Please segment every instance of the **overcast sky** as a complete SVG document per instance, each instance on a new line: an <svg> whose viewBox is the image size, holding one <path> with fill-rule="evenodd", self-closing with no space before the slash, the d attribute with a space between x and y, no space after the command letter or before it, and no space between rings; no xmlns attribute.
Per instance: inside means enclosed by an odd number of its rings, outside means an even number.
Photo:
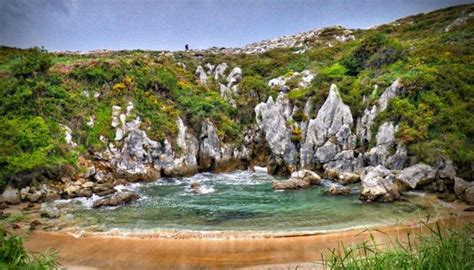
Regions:
<svg viewBox="0 0 474 270"><path fill-rule="evenodd" d="M235 47L261 40L327 26L340 25L351 28L365 28L394 20L398 18L449 6L474 2L465 0L349 0L345 1L313 0L276 1L240 0L219 1L205 0L200 1L192 0L159 1L143 0L0 0L0 45L22 47L43 46L49 50L79 50L84 51L96 49L152 49L181 50L187 42L191 48L226 47Z"/></svg>

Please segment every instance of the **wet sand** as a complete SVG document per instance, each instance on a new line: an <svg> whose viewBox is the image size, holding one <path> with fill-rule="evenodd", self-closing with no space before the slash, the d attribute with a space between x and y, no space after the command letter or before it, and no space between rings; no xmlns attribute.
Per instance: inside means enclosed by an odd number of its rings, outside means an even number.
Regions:
<svg viewBox="0 0 474 270"><path fill-rule="evenodd" d="M331 248L337 248L340 243L347 245L358 243L367 240L371 233L378 243L382 243L397 237L404 238L408 232L417 233L428 230L420 228L419 223L400 226L387 226L364 230L359 229L341 232L311 235L264 238L211 239L207 238L198 239L194 238L169 239L157 237L151 237L90 235L79 237L63 232L52 232L36 231L32 233L26 243L26 247L32 251L43 251L50 247L58 251L61 258L60 262L70 269L215 269L243 268L252 269L294 269L299 265L304 267L297 269L321 269L321 265L312 262L322 261L321 254L327 252ZM452 226L469 223L474 223L474 213L465 212L460 216L439 220L444 226Z"/></svg>

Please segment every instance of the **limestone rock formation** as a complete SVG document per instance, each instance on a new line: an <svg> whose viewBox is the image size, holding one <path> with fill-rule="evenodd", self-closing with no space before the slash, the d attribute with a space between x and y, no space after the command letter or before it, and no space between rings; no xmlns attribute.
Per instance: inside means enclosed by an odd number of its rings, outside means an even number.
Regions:
<svg viewBox="0 0 474 270"><path fill-rule="evenodd" d="M316 185L321 183L321 177L313 171L303 169L299 171L293 172L288 180L280 181L274 181L272 184L272 188L278 190L304 188L308 187L312 185Z"/></svg>
<svg viewBox="0 0 474 270"><path fill-rule="evenodd" d="M200 168L206 170L211 170L215 169L216 163L221 157L220 154L220 141L218 137L215 128L208 118L203 124L201 128L200 142L198 155L199 163Z"/></svg>
<svg viewBox="0 0 474 270"><path fill-rule="evenodd" d="M366 168L362 171L361 180L361 192L360 199L370 202L376 201L387 202L391 202L400 198L399 190L398 186L395 181L396 179L395 175L392 172L381 165L376 166L378 167L373 167L371 166Z"/></svg>
<svg viewBox="0 0 474 270"><path fill-rule="evenodd" d="M353 120L350 108L343 102L336 85L332 84L330 89L328 97L318 112L316 118L309 121L306 133L305 141L301 147L300 156L300 161L302 168L311 167L311 163L319 163L323 164L331 161L335 161L327 168L340 167L345 170L354 170L355 158L352 152L347 152L342 155L337 156L342 151L351 150L355 148L356 137L351 131ZM341 162L350 163L349 167L342 168Z"/></svg>
<svg viewBox="0 0 474 270"><path fill-rule="evenodd" d="M356 132L359 139L363 144L368 144L371 140L372 136L371 129L375 118L379 113L384 111L387 107L391 99L400 94L402 87L401 81L402 80L398 79L393 82L391 86L386 89L385 90L374 105L370 108L366 108L363 113L361 117L357 121L357 130ZM378 88L377 86L374 91L376 92Z"/></svg>
<svg viewBox="0 0 474 270"><path fill-rule="evenodd" d="M463 178L456 177L454 183L454 191L456 195L459 199L463 200L470 204L474 204L474 182L469 182L462 179Z"/></svg>
<svg viewBox="0 0 474 270"><path fill-rule="evenodd" d="M341 172L335 179L335 181L343 185L351 184L356 183L360 181L360 175L358 174L347 172Z"/></svg>
<svg viewBox="0 0 474 270"><path fill-rule="evenodd" d="M101 199L98 200L93 203L92 207L95 208L110 206L117 206L129 203L137 200L141 197L136 193L132 192L128 192L126 193L118 193L105 198Z"/></svg>
<svg viewBox="0 0 474 270"><path fill-rule="evenodd" d="M297 164L297 150L295 145L291 140L291 133L286 124L291 116L292 108L285 93L280 93L275 103L270 96L267 102L258 104L255 108L256 121L259 128L264 132L266 140L278 165L289 168L295 168Z"/></svg>
<svg viewBox="0 0 474 270"><path fill-rule="evenodd" d="M215 80L219 80L220 78L224 78L225 76L225 72L227 68L228 67L226 63L222 63L218 65L217 65L214 70L214 76Z"/></svg>
<svg viewBox="0 0 474 270"><path fill-rule="evenodd" d="M328 193L332 195L347 195L351 193L352 191L351 189L340 184L336 183L330 183L328 187L327 193Z"/></svg>
<svg viewBox="0 0 474 270"><path fill-rule="evenodd" d="M436 170L434 170L431 166L424 164L417 164L410 167L404 169L397 173L396 177L404 184L405 184L412 189L414 189L417 187L431 183L435 178L436 174Z"/></svg>
<svg viewBox="0 0 474 270"><path fill-rule="evenodd" d="M207 77L206 73L202 67L203 66L198 66L195 73L199 78L199 82L202 84L208 83L207 82Z"/></svg>
<svg viewBox="0 0 474 270"><path fill-rule="evenodd" d="M242 77L242 70L238 67L234 67L229 75L228 74L227 81L228 83L227 87L230 88L234 86L238 83L239 83Z"/></svg>

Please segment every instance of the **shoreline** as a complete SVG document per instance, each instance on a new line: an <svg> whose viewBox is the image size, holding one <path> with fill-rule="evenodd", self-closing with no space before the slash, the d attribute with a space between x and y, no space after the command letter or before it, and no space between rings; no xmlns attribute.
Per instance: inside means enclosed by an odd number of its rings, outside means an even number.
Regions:
<svg viewBox="0 0 474 270"><path fill-rule="evenodd" d="M314 228L289 230L252 230L248 229L242 230L229 229L211 230L179 229L168 228L138 229L110 228L103 230L95 225L83 226L70 224L59 229L55 230L51 230L51 232L65 233L77 237L104 236L127 237L141 239L202 239L217 240L240 239L257 239L280 238L310 236L344 232L356 230L368 230L376 228L412 225L420 224L420 220L425 220L429 215L431 220L438 219L442 219L450 216L454 213L458 215L468 215L469 213L463 211L466 207L465 203L457 201L455 202L445 203L430 195L425 197L425 202L429 204L433 208L433 212L406 219L394 220L382 222L380 221L371 223L354 225L337 228L318 229ZM59 222L63 217L58 220L51 220L50 225Z"/></svg>
<svg viewBox="0 0 474 270"><path fill-rule="evenodd" d="M52 248L59 252L60 263L70 269L83 269L88 266L94 269L214 269L249 267L253 269L268 269L272 264L284 267L301 263L309 268L316 267L316 263L312 266L312 262L322 261L322 253L328 252L329 248L337 248L342 242L345 246L362 242L366 240L372 235L377 242L385 243L389 240L398 237L403 240L407 233L417 233L429 231L418 223L399 225L390 225L374 227L369 229L355 229L339 232L324 233L320 234L262 238L223 238L219 239L205 238L162 238L107 235L85 235L78 237L66 232L33 231L25 243L26 248L31 251L37 252ZM438 222L451 227L474 222L474 213L466 213L430 220L429 225Z"/></svg>

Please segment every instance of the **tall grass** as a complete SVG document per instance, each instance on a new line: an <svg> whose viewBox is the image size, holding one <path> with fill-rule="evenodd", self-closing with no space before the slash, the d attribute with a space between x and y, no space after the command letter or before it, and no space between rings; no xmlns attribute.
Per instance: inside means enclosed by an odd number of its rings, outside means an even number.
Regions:
<svg viewBox="0 0 474 270"><path fill-rule="evenodd" d="M41 270L58 269L59 265L57 261L58 257L56 252L48 250L43 253L28 253L23 246L24 239L22 237L14 235L5 230L0 225L0 270L8 269L9 270Z"/></svg>
<svg viewBox="0 0 474 270"><path fill-rule="evenodd" d="M374 270L401 269L434 269L459 270L463 269L470 270L474 269L474 253L473 224L466 225L462 227L444 228L438 222L431 226L424 222L423 227L427 229L429 233L418 233L414 235L408 234L406 240L400 240L400 238L391 241L387 244L380 244L376 242L374 237L371 233L369 240L355 246L346 247L340 243L339 248L330 250L324 257L324 269Z"/></svg>

